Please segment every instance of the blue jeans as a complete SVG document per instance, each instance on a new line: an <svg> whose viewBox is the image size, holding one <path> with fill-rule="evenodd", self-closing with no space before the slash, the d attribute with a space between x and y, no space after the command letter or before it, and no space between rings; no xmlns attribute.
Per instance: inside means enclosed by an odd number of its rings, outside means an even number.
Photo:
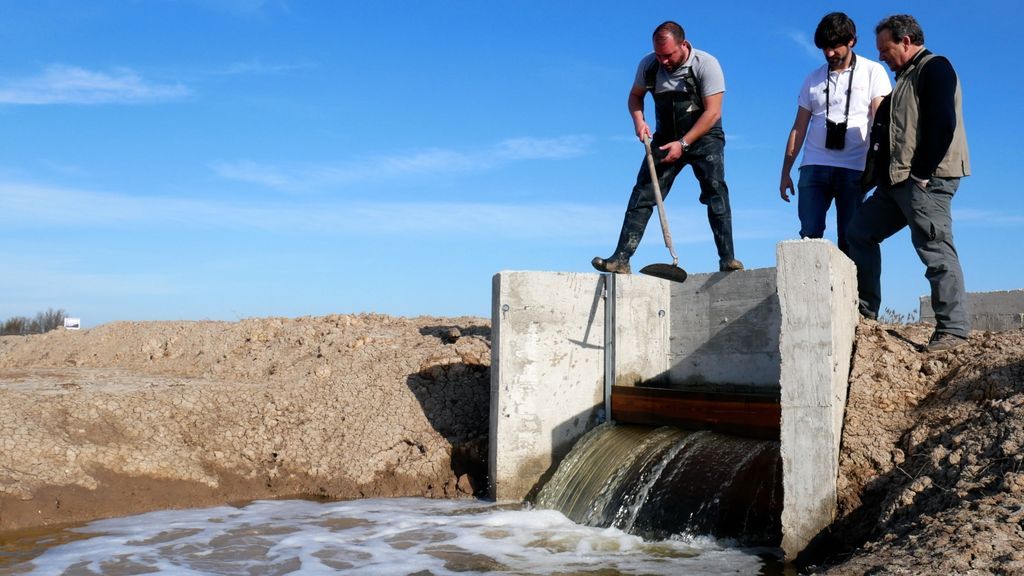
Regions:
<svg viewBox="0 0 1024 576"><path fill-rule="evenodd" d="M862 172L846 168L818 165L808 165L800 168L800 174L798 184L798 213L801 224L800 237L805 238L822 238L826 227L826 216L833 199L836 205L837 235L839 249L849 255L846 233L847 226L859 206L863 203L865 195L862 191L860 181Z"/></svg>

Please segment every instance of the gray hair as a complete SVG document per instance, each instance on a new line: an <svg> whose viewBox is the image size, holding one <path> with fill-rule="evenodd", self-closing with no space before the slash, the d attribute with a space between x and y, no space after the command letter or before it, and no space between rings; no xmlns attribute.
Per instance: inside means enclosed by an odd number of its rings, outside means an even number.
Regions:
<svg viewBox="0 0 1024 576"><path fill-rule="evenodd" d="M910 15L902 14L904 15L892 15L882 20L875 28L876 35L881 33L882 30L889 30L891 37L891 41L898 42L904 37L909 37L913 45L920 46L924 44L924 33L920 25L914 17Z"/></svg>

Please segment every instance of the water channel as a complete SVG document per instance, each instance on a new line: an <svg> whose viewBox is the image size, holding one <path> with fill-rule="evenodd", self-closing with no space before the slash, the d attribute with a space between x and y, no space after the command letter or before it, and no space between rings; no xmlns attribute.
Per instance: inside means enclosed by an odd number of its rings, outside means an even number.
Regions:
<svg viewBox="0 0 1024 576"><path fill-rule="evenodd" d="M478 501L454 501L403 498L328 502L297 500L257 501L246 505L158 512L92 522L86 525L0 541L0 575L127 575L131 574L220 575L393 574L438 575L497 574L624 575L677 574L780 574L782 569L774 549L737 547L733 541L681 534L661 540L647 540L615 528L590 527L573 522L558 511Z"/></svg>
<svg viewBox="0 0 1024 576"><path fill-rule="evenodd" d="M289 574L444 575L489 574L534 575L785 574L788 569L780 562L778 549L781 476L777 442L745 439L706 432L687 432L678 429L606 424L593 429L578 442L536 498L536 504L499 504L479 500L375 499L334 502L299 500L256 501L240 506L161 511L52 530L0 535L0 575L122 576L140 574L276 576Z"/></svg>

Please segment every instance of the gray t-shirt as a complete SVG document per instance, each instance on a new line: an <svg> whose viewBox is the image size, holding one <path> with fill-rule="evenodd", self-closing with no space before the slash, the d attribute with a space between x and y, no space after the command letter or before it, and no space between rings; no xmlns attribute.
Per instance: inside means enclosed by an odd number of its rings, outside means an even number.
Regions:
<svg viewBox="0 0 1024 576"><path fill-rule="evenodd" d="M676 91L686 91L687 87L683 79L691 67L703 97L725 92L724 74L717 59L709 53L693 48L687 61L671 73L658 64L655 85L655 92ZM634 81L634 86L640 89L646 89L645 72L651 64L656 62L656 56L652 51L640 61Z"/></svg>

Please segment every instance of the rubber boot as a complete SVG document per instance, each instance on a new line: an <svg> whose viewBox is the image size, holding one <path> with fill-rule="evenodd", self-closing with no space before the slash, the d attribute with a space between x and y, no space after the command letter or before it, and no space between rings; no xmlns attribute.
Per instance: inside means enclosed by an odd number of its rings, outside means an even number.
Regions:
<svg viewBox="0 0 1024 576"><path fill-rule="evenodd" d="M617 252L607 259L599 257L594 257L592 262L593 267L599 271L618 274L631 274L631 269L628 257L619 252Z"/></svg>
<svg viewBox="0 0 1024 576"><path fill-rule="evenodd" d="M724 272L737 271L745 269L742 262L732 257L731 259L720 261L720 271Z"/></svg>
<svg viewBox="0 0 1024 576"><path fill-rule="evenodd" d="M636 250L642 237L646 220L631 216L627 210L622 230L614 254L607 259L599 257L593 258L592 264L597 271L620 274L631 274L629 260Z"/></svg>

